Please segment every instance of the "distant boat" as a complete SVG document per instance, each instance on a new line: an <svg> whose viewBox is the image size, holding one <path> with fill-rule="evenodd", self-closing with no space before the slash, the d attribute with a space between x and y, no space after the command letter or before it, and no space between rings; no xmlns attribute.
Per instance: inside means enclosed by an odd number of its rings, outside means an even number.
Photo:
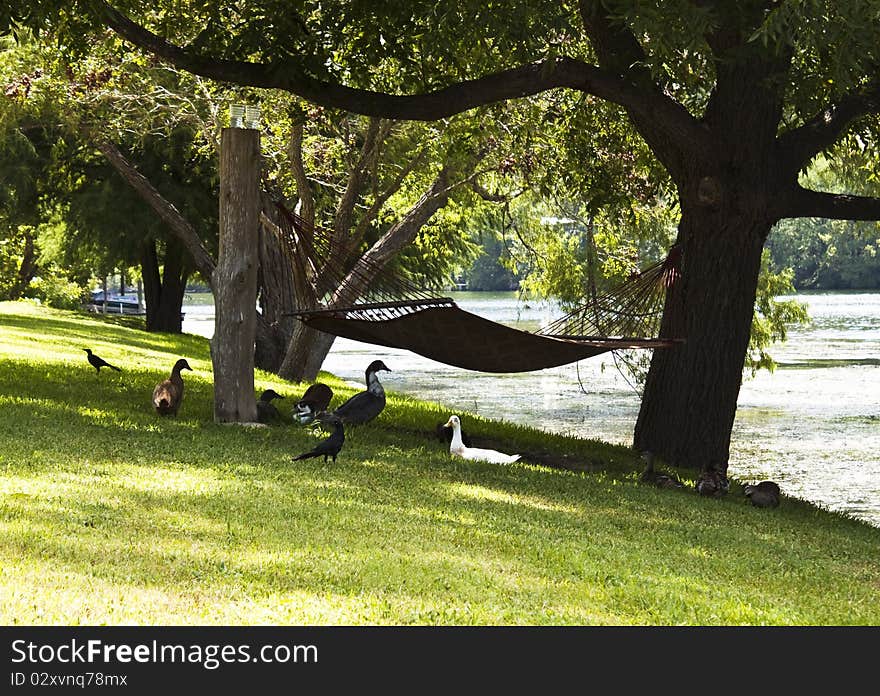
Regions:
<svg viewBox="0 0 880 696"><path fill-rule="evenodd" d="M85 307L89 312L131 315L145 315L145 309L138 300L137 295L108 293L105 304L104 293L102 290L91 291L89 302L85 303Z"/></svg>

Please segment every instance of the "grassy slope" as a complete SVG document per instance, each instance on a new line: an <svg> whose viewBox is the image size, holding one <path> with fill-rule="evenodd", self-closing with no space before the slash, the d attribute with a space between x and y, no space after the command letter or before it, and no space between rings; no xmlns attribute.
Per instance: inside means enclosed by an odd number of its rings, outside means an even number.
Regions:
<svg viewBox="0 0 880 696"><path fill-rule="evenodd" d="M336 466L314 459L292 464L289 457L312 446L316 436L297 426L258 429L214 425L208 342L195 336L148 335L118 322L2 302L0 322L0 624L740 624L880 624L880 530L789 498L774 512L751 508L736 487L725 500L704 500L691 491L662 491L635 483L636 458L625 449L479 420L465 413L465 428L509 441L508 451L556 452L585 465L604 462L602 469L578 473L522 464L503 466L451 460L442 444L424 435L449 414L437 406L393 395L377 422L352 431ZM185 374L186 397L178 419L160 420L149 407L152 387L182 355L196 371ZM126 371L96 375L80 348L88 346ZM258 372L256 384L295 397L304 388ZM336 390L335 404L352 391L329 375L322 376Z"/></svg>

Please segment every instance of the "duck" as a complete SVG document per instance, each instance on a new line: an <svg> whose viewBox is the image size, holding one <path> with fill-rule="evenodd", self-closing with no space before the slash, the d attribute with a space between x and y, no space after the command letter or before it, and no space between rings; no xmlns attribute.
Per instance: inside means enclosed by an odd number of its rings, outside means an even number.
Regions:
<svg viewBox="0 0 880 696"><path fill-rule="evenodd" d="M744 494L749 498L752 505L759 508L778 507L780 503L780 496L781 492L778 484L772 481L763 481L756 484L747 484L744 488Z"/></svg>
<svg viewBox="0 0 880 696"><path fill-rule="evenodd" d="M435 434L440 441L450 444L454 434L454 429L446 424L442 423L437 423L435 430ZM466 432L462 428L461 432L461 436L463 444L468 447L472 446L472 441Z"/></svg>
<svg viewBox="0 0 880 696"><path fill-rule="evenodd" d="M333 427L333 431L329 437L321 442L311 450L297 456L292 459L292 461L299 461L320 456L324 456L324 462L327 462L328 457L332 457L333 463L335 463L338 455L342 449L345 439L343 422L340 418L332 414L324 413L319 418L320 422L325 423Z"/></svg>
<svg viewBox="0 0 880 696"><path fill-rule="evenodd" d="M450 454L458 456L468 460L507 464L515 462L520 459L521 454L506 454L495 450L471 447L466 446L462 439L462 434L460 418L456 415L451 415L444 426L452 428L453 432L450 444Z"/></svg>
<svg viewBox="0 0 880 696"><path fill-rule="evenodd" d="M315 383L309 386L299 401L294 405L293 416L300 424L308 424L315 420L316 416L320 413L326 410L333 396L332 388L322 383Z"/></svg>
<svg viewBox="0 0 880 696"><path fill-rule="evenodd" d="M266 424L281 421L281 415L277 408L271 402L275 399L282 399L286 398L270 388L263 391L256 404L257 408L257 418L258 422Z"/></svg>
<svg viewBox="0 0 880 696"><path fill-rule="evenodd" d="M382 411L387 403L385 393L376 373L380 371L392 371L380 360L375 360L368 365L365 371L365 380L367 389L354 395L332 412L347 425L364 424L376 418Z"/></svg>
<svg viewBox="0 0 880 696"><path fill-rule="evenodd" d="M93 351L89 348L82 349L86 352L88 362L95 368L97 373L99 374L102 367L106 367L117 372L121 372L121 369L111 364L99 356L93 353Z"/></svg>
<svg viewBox="0 0 880 696"><path fill-rule="evenodd" d="M153 391L152 402L157 413L161 415L176 415L183 399L184 389L183 381L180 373L182 369L192 370L186 359L178 359L173 367L170 377L157 384Z"/></svg>
<svg viewBox="0 0 880 696"><path fill-rule="evenodd" d="M649 483L661 488L683 488L683 483L673 476L654 471L654 456L652 452L646 451L641 453L641 457L646 463L646 468L640 475L639 480L643 483Z"/></svg>
<svg viewBox="0 0 880 696"><path fill-rule="evenodd" d="M695 488L700 495L711 497L718 497L728 492L729 488L729 482L726 476L710 465L706 467L701 471L700 475L695 483Z"/></svg>

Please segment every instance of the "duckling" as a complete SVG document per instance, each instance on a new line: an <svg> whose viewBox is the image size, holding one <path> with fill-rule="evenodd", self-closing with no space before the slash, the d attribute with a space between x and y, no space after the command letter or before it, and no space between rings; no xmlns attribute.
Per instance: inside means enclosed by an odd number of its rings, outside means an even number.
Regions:
<svg viewBox="0 0 880 696"><path fill-rule="evenodd" d="M778 507L780 503L780 496L781 492L778 484L772 481L763 481L757 484L749 484L744 487L744 493L750 500L753 506L764 508L771 507Z"/></svg>
<svg viewBox="0 0 880 696"><path fill-rule="evenodd" d="M726 476L717 470L711 464L703 469L695 484L695 488L700 495L707 496L718 497L728 492L729 488L729 482Z"/></svg>
<svg viewBox="0 0 880 696"><path fill-rule="evenodd" d="M173 368L170 377L157 384L153 392L152 401L157 413L161 415L176 415L183 399L184 389L183 381L180 373L182 369L192 370L185 359L178 359Z"/></svg>
<svg viewBox="0 0 880 696"><path fill-rule="evenodd" d="M299 401L294 405L293 416L300 424L307 424L312 422L318 414L327 409L332 398L333 394L332 389L324 383L316 383L309 386Z"/></svg>
<svg viewBox="0 0 880 696"><path fill-rule="evenodd" d="M450 446L450 454L474 461L484 461L494 463L512 463L520 459L521 455L517 454L510 455L495 450L469 447L464 445L462 438L460 419L457 415L451 415L445 425L453 429L453 434Z"/></svg>
<svg viewBox="0 0 880 696"><path fill-rule="evenodd" d="M332 412L346 424L364 424L376 418L384 409L386 402L385 392L375 373L382 371L392 371L380 360L375 360L365 369L365 380L367 389L354 395L344 403Z"/></svg>
<svg viewBox="0 0 880 696"><path fill-rule="evenodd" d="M266 389L261 395L256 404L257 408L257 420L261 423L267 423L278 422L282 420L281 415L278 410L271 402L274 399L284 399L285 397L279 394L272 389Z"/></svg>
<svg viewBox="0 0 880 696"><path fill-rule="evenodd" d="M678 479L673 476L654 471L654 455L650 452L646 451L641 454L641 458L646 462L646 468L640 475L639 480L643 483L649 483L661 488L682 488L683 484Z"/></svg>

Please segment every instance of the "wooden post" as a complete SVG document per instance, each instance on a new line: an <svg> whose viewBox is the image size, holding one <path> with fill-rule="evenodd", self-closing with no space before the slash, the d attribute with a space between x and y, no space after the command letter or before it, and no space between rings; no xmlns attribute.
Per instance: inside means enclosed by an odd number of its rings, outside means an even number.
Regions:
<svg viewBox="0 0 880 696"><path fill-rule="evenodd" d="M260 135L257 129L224 128L221 136L220 159L219 248L217 265L211 280L215 303L215 329L211 347L214 376L214 420L219 423L240 422L255 422L257 417L254 389L254 354L258 258L258 232L260 205Z"/></svg>

